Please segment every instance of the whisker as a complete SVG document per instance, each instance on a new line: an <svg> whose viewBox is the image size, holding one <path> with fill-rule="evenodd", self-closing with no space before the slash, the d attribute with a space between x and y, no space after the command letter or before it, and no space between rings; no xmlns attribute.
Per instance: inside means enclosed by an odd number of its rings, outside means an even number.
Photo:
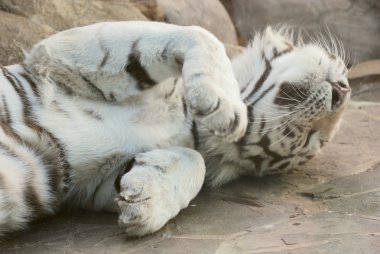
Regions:
<svg viewBox="0 0 380 254"><path fill-rule="evenodd" d="M270 147L281 142L287 138L290 134L294 132L295 129L296 131L297 127L296 125L294 128L290 130L287 134L275 142L272 143L268 146ZM278 132L278 133L282 133L285 128L284 129Z"/></svg>
<svg viewBox="0 0 380 254"><path fill-rule="evenodd" d="M291 87L295 89L298 94L299 95L302 97L307 97L307 94L306 94L298 87L292 83L290 83L290 85L293 86ZM301 94L298 93L299 91Z"/></svg>
<svg viewBox="0 0 380 254"><path fill-rule="evenodd" d="M253 109L259 113L264 113L270 116L274 115L274 117L278 117L279 113L284 113L280 111L274 111L262 110L262 109L257 107L253 107ZM283 112L285 113L280 115L280 116L286 114L293 112L300 111L298 110L303 110L303 108L299 107L294 107L294 110L286 112ZM290 109L289 107L288 109Z"/></svg>
<svg viewBox="0 0 380 254"><path fill-rule="evenodd" d="M257 106L247 105L247 107L250 107L256 110L267 113L278 113L278 109L283 109L287 110L292 109L296 106L274 105L276 104L267 103L263 101L264 102L259 102L264 105L262 106L268 107L268 109L271 109L275 111L269 111L266 109L265 111L259 107Z"/></svg>
<svg viewBox="0 0 380 254"><path fill-rule="evenodd" d="M266 134L270 131L274 129L278 129L276 137L282 133L289 125L291 123L295 121L296 119L297 118L292 118L288 120L281 124L276 126L277 127L273 128L272 129L265 132L261 132L264 134Z"/></svg>
<svg viewBox="0 0 380 254"><path fill-rule="evenodd" d="M284 130L286 127L286 125L292 122L298 118L291 118L282 123L278 125L269 127L267 128L263 128L262 130L258 131L250 131L246 133L264 134L268 133L269 131L273 131L271 130L282 128L280 127L285 126ZM261 124L262 122L257 123L259 124L259 123Z"/></svg>

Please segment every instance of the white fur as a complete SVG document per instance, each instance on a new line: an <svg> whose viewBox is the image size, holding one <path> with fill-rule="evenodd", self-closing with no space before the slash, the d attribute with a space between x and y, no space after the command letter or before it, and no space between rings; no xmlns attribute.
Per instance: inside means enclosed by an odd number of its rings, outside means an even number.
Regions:
<svg viewBox="0 0 380 254"><path fill-rule="evenodd" d="M177 215L181 209L186 208L191 200L197 195L202 186L205 174L205 168L203 160L200 154L190 149L176 147L166 150L156 150L139 155L136 158L135 165L131 171L123 176L121 180L121 188L120 196L117 200L120 209L119 224L126 228L127 235L136 236L140 236L157 231L170 219Z"/></svg>
<svg viewBox="0 0 380 254"><path fill-rule="evenodd" d="M126 227L127 234L140 236L156 231L188 205L199 191L204 181L206 162L209 185L217 186L232 180L243 174L261 175L276 172L279 162L272 165L267 150L282 156L292 156L285 170L300 165L305 155L314 156L321 148L320 140L329 141L336 131L344 104L337 113L331 110L331 88L326 80L348 83L339 58L333 61L326 51L315 45L294 44L291 33L287 30L276 31L269 28L262 34L257 35L250 46L231 64L220 41L208 32L198 27L184 27L152 22L116 22L71 29L52 36L37 44L26 58L24 66L38 86L39 97L35 95L23 76L24 68L18 65L8 67L9 71L21 81L31 105L33 117L42 127L53 134L64 146L67 159L72 168L67 190L64 194L64 204L95 210L119 210L119 224ZM28 207L22 201L13 213L5 205L6 200L17 201L25 190L23 181L29 169L18 161L7 158L1 163L9 168L17 168L11 172L0 171L14 190L6 192L0 187L0 233L20 228L29 220ZM0 76L0 93L12 102L12 126L20 136L51 156L57 153L43 134L38 134L24 124L23 104L4 76ZM322 106L313 114L301 102L296 115L288 114L289 107L281 107L273 103L284 81L305 86L312 92L321 89ZM53 199L47 186L46 167L40 160L32 158L33 151L24 154L26 148L9 140L8 145L33 168L33 185L46 209L52 212L56 207L48 207ZM129 57L137 55L141 66L151 78L159 83L146 90L139 89L139 81L131 72L125 71ZM305 126L304 133L300 133L301 145L290 151L291 141L282 131L281 121L287 121L288 128L295 128L296 124ZM113 185L123 165L134 157L136 161L131 170L120 178L121 193L117 193ZM269 61L271 70L257 93L250 94L266 70ZM246 104L256 103L251 111L256 119L247 119L247 108ZM254 156L261 156L264 160L259 168L251 163ZM266 136L272 142L267 148L257 143ZM308 145L303 146L309 130L316 129ZM71 95L65 93L59 82L75 92ZM193 135L196 129L200 147L195 147ZM0 142L10 139L5 132L0 132ZM287 50L290 44L293 50L277 58L276 54ZM89 82L100 92L95 94L88 86ZM183 96L188 106L185 115L182 100ZM261 133L261 119L265 119L266 126ZM245 145L239 143L244 135ZM231 127L238 117L236 128ZM207 113L218 106L214 112Z"/></svg>

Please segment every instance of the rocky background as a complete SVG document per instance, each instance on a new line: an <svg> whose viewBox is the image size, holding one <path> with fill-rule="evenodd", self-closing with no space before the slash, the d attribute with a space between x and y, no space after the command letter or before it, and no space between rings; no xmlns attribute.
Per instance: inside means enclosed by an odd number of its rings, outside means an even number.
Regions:
<svg viewBox="0 0 380 254"><path fill-rule="evenodd" d="M53 33L73 27L80 26L102 21L135 20L147 20L162 21L182 25L199 25L214 33L220 40L227 44L244 46L252 37L254 30L262 30L265 26L286 23L295 27L301 27L311 34L329 29L341 40L352 56L351 64L371 59L380 58L380 2L376 0L328 0L312 1L290 0L168 0L39 0L0 0L0 59L3 65L14 63L22 59L22 49L28 50L35 43Z"/></svg>
<svg viewBox="0 0 380 254"><path fill-rule="evenodd" d="M35 224L28 232L12 236L9 240L0 244L0 253L221 253L261 253L296 254L307 253L378 254L380 249L380 59L380 27L380 1L374 0L199 0L0 0L0 63L6 65L19 62L23 57L23 50L28 50L33 44L55 32L100 21L121 20L149 20L162 21L182 25L199 25L209 30L225 43L230 55L236 54L240 47L248 43L254 32L267 26L285 22L292 26L301 27L310 34L330 29L343 43L351 56L349 67L353 66L349 74L353 95L339 133L332 143L328 144L321 154L300 170L287 175L254 179L244 179L216 191L205 190L183 211L157 234L139 239L128 239L117 225L115 215L83 212L72 215L63 214Z"/></svg>

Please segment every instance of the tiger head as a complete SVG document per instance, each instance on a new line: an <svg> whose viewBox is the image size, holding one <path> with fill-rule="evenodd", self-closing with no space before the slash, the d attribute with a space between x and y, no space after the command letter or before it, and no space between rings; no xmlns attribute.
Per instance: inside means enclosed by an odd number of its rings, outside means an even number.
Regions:
<svg viewBox="0 0 380 254"><path fill-rule="evenodd" d="M235 74L240 86L242 98L247 106L248 117L249 121L245 135L234 145L236 152L226 152L217 159L225 164L229 163L239 175L243 174L256 175L274 174L296 168L313 158L320 150L324 144L332 139L339 126L343 112L348 103L351 92L347 78L347 70L341 45L334 40L330 44L323 38L305 45L299 38L295 43L291 31L285 29L275 30L268 28L264 33L256 35L251 45L246 48L242 54L233 60ZM233 175L218 173L218 177L233 178ZM229 146L230 151L234 150Z"/></svg>
<svg viewBox="0 0 380 254"><path fill-rule="evenodd" d="M294 44L292 33L285 29L275 32L270 27L261 35L257 35L246 51L244 57L258 58L253 65L252 73L257 73L245 82L239 80L242 87L242 96L248 108L249 123L246 134L239 142L242 159L246 158L254 163L253 174L261 175L271 173L275 173L297 167L315 156L323 145L331 140L339 126L342 114L348 102L351 92L347 78L348 71L339 51L343 52L341 45L334 40L329 45L326 40L321 39L313 43L305 44L300 40ZM237 62L245 59L237 59ZM257 71L261 68L261 73Z"/></svg>

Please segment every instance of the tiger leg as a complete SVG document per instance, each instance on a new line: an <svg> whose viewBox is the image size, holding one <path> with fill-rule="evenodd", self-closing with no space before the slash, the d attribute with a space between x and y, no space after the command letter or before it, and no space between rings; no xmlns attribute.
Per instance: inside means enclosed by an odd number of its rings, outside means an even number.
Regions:
<svg viewBox="0 0 380 254"><path fill-rule="evenodd" d="M0 236L13 231L24 229L28 223L35 219L43 217L54 213L59 206L60 200L60 194L63 188L63 183L58 171L53 173L47 164L43 162L39 155L33 152L30 147L26 147L15 142L1 140L0 145Z"/></svg>
<svg viewBox="0 0 380 254"><path fill-rule="evenodd" d="M233 72L231 63L226 54L223 44L207 31L198 27L184 27L154 22L107 22L67 30L54 35L42 41L36 45L25 60L25 68L36 78L47 77L68 93L91 99L116 103L128 101L131 97L135 100L140 95L145 95L147 90L159 92L158 83L171 77L183 77L185 92L184 96L186 100L198 119L206 127L217 134L228 135L235 140L242 136L247 123L246 108L240 97L239 88Z"/></svg>
<svg viewBox="0 0 380 254"><path fill-rule="evenodd" d="M119 208L119 225L124 227L129 236L140 236L155 232L167 223L172 218L178 214L180 210L188 206L190 201L197 195L203 183L205 174L205 167L203 159L198 152L186 148L177 147L164 150L154 150L149 152L138 154L121 173L120 177L116 180L115 185L119 192L117 200L117 204Z"/></svg>

